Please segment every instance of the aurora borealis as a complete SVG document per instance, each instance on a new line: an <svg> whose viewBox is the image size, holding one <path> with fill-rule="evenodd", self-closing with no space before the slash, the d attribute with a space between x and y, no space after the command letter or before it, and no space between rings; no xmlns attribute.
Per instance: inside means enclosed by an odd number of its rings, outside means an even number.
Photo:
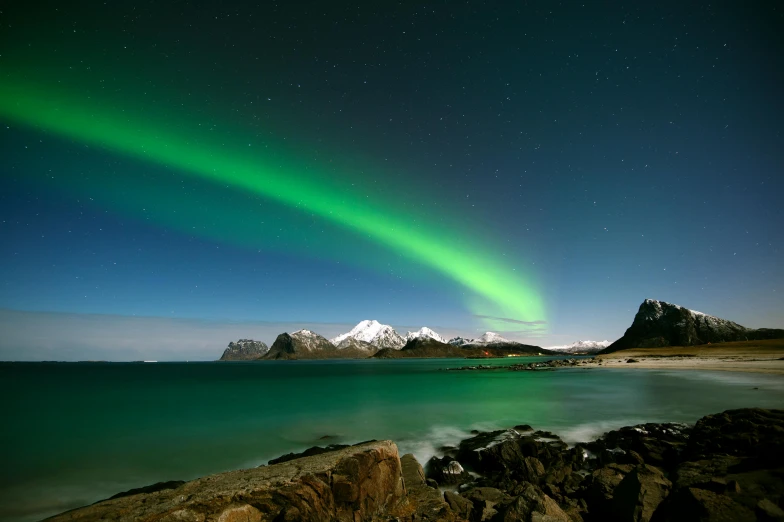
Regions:
<svg viewBox="0 0 784 522"><path fill-rule="evenodd" d="M193 135L182 136L167 131L163 126L145 125L119 112L112 114L88 105L80 106L80 100L61 96L55 91L36 92L35 85L9 85L0 89L0 113L16 121L60 134L85 144L102 146L112 151L177 169L221 185L244 190L336 223L440 272L495 305L495 316L511 316L531 324L544 323L544 309L536 292L506 267L471 244L463 248L447 238L460 234L458 230L429 230L427 223L421 224L392 208L385 208L345 189L338 191L319 180L318 175L304 176L294 167L270 166L235 148L221 148L217 140L204 141ZM477 314L493 314L487 307L479 306L473 311ZM253 240L241 239L247 245ZM224 234L213 239L225 239Z"/></svg>
<svg viewBox="0 0 784 522"><path fill-rule="evenodd" d="M774 22L783 15L770 6L689 9L674 2L655 6L587 7L583 4L532 4L516 8L481 3L280 5L105 4L83 1L66 6L16 5L4 10L0 62L0 115L2 138L0 309L212 321L268 321L286 329L323 322L326 335L368 318L411 329L424 325L456 335L475 335L489 329L540 346L621 335L637 305L646 297L664 299L753 326L772 326L784 320L783 275L779 263L784 217L776 199L782 193L781 74Z"/></svg>

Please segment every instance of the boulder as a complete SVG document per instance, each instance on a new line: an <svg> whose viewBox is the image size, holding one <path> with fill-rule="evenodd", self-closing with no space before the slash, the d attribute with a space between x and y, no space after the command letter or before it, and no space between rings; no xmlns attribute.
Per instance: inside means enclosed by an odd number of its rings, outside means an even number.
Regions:
<svg viewBox="0 0 784 522"><path fill-rule="evenodd" d="M405 506L401 464L395 443L389 441L378 441L350 447L341 450L274 465L213 475L187 482L175 488L111 499L55 516L49 520L56 522L73 521L89 522L103 520L124 521L203 521L207 520L232 521L290 520L325 521L385 520Z"/></svg>
<svg viewBox="0 0 784 522"><path fill-rule="evenodd" d="M671 490L672 484L659 469L649 465L638 465L622 479L614 491L611 503L611 509L617 519L623 522L649 522L655 511Z"/></svg>

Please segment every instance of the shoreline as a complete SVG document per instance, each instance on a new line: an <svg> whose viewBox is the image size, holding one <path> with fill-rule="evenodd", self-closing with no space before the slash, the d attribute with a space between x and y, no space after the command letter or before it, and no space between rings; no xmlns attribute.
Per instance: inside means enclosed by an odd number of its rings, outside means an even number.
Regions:
<svg viewBox="0 0 784 522"><path fill-rule="evenodd" d="M102 501L64 512L47 519L52 521L137 520L306 520L376 521L380 520L462 522L517 520L551 520L561 522L595 522L611 519L623 522L692 520L774 520L784 516L784 480L777 470L784 451L779 435L784 425L784 410L744 408L703 416L695 424L647 423L627 426L608 431L592 441L569 447L558 434L539 430L527 424L490 431L475 431L455 445L444 447L443 455L421 463L411 454L401 455L392 440L368 441L353 445L315 447L301 453L287 454L255 468L223 472L189 481L162 482L122 492Z"/></svg>
<svg viewBox="0 0 784 522"><path fill-rule="evenodd" d="M608 354L597 355L589 362L584 363L584 367L619 368L641 368L650 369L723 371L777 374L784 375L784 340L775 339L773 340L735 342L710 345L663 347L659 348L644 348L628 349Z"/></svg>

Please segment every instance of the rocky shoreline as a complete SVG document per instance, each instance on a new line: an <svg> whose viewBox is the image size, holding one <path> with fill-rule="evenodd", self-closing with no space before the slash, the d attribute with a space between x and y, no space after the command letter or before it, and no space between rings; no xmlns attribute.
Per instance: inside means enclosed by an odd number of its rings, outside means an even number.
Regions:
<svg viewBox="0 0 784 522"><path fill-rule="evenodd" d="M702 417L694 426L666 423L631 426L608 432L595 441L570 447L556 434L523 425L490 432L477 432L455 446L441 447L442 455L420 465L410 453L401 457L392 441L372 441L351 446L314 447L301 454L287 454L259 468L222 473L185 483L174 481L129 491L92 505L50 518L55 521L132 520L157 521L360 521L523 521L556 522L604 521L631 522L784 520L784 410L740 409Z"/></svg>

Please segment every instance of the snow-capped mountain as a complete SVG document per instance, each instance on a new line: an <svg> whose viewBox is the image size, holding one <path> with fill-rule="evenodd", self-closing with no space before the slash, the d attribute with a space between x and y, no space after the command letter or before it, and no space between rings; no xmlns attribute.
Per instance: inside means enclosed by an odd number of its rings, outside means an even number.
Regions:
<svg viewBox="0 0 784 522"><path fill-rule="evenodd" d="M476 343L480 344L503 343L511 343L514 341L511 341L494 332L485 332L481 337L476 340Z"/></svg>
<svg viewBox="0 0 784 522"><path fill-rule="evenodd" d="M433 339L442 343L448 343L445 339L437 333L431 329L427 327L421 327L418 331L414 332L408 332L405 337L405 341L407 342L413 339L418 338L424 339L429 338Z"/></svg>
<svg viewBox="0 0 784 522"><path fill-rule="evenodd" d="M513 341L509 340L494 332L485 332L483 335L475 339L468 339L460 337L456 337L448 341L448 343L456 346L475 345L502 343L516 343Z"/></svg>
<svg viewBox="0 0 784 522"><path fill-rule="evenodd" d="M361 341L367 342L379 348L388 348L399 349L403 347L406 341L390 326L382 324L375 320L364 320L359 323L350 331L340 335L330 340L331 343L337 346L345 339L351 337Z"/></svg>
<svg viewBox="0 0 784 522"><path fill-rule="evenodd" d="M374 353L379 350L377 347L367 342L351 337L347 337L340 342L336 345L339 350L351 350L351 349L364 351L370 354Z"/></svg>
<svg viewBox="0 0 784 522"><path fill-rule="evenodd" d="M560 351L567 353L595 353L602 350L610 345L611 341L600 341L580 340L576 342L568 345L554 346L548 348L549 350Z"/></svg>
<svg viewBox="0 0 784 522"><path fill-rule="evenodd" d="M325 338L318 334L309 330L304 329L291 333L290 335L293 339L297 341L300 346L310 351L328 349L330 348L328 344L324 343Z"/></svg>
<svg viewBox="0 0 784 522"><path fill-rule="evenodd" d="M784 330L763 328L757 329L747 328L734 322L685 308L678 305L647 298L640 306L631 326L627 329L624 335L605 349L602 353L609 353L629 348L651 348L667 346L688 346L712 343L780 338L784 338Z"/></svg>

